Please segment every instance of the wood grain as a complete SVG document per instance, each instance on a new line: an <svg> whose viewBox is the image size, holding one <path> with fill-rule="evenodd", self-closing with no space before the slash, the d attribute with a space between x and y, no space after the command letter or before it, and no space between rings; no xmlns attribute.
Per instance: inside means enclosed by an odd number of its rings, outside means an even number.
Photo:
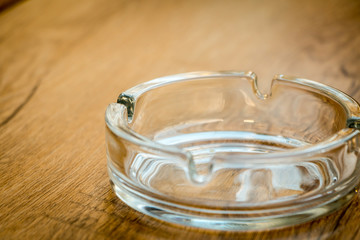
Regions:
<svg viewBox="0 0 360 240"><path fill-rule="evenodd" d="M0 14L0 239L9 239L209 239L360 239L360 200L359 196L348 206L329 216L304 224L277 230L254 232L231 232L211 231L168 224L143 215L131 209L115 197L109 186L106 168L104 133L104 112L107 104L114 101L119 93L138 83L169 74L199 70L252 70L259 74L261 88L267 88L270 79L277 73L299 76L332 85L360 100L360 1L311 1L260 0L250 1L210 1L80 0L76 1L64 0L33 0L21 2Z"/></svg>

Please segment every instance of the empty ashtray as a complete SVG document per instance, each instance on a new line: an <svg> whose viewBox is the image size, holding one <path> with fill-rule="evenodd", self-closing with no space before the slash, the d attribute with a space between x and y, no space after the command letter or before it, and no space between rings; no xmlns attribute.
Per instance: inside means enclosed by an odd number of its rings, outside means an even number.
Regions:
<svg viewBox="0 0 360 240"><path fill-rule="evenodd" d="M110 104L106 111L106 137L109 174L113 188L118 197L134 209L154 217L170 222L211 229L234 230L266 229L300 223L330 213L351 200L359 183L359 147L360 111L359 104L349 96L334 88L309 80L278 75L274 77L269 93L264 94L258 90L256 74L249 72L193 72L159 78L136 86L122 93L116 103Z"/></svg>

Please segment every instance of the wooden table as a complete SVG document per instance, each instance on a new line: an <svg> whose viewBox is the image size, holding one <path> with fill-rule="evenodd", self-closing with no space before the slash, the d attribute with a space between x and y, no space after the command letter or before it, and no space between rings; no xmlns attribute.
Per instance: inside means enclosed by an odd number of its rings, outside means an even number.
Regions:
<svg viewBox="0 0 360 240"><path fill-rule="evenodd" d="M116 198L109 185L106 167L104 136L104 112L108 103L114 102L118 94L136 84L161 76L198 70L253 70L259 75L261 88L267 88L270 79L277 73L299 76L332 85L360 100L360 1L288 1L284 0L268 1L213 1L77 0L30 0L5 8L0 15L0 239L166 239L170 238L185 239L360 239L360 200L359 196L347 207L329 216L304 224L279 230L255 232L232 232L210 231L165 223L136 212Z"/></svg>

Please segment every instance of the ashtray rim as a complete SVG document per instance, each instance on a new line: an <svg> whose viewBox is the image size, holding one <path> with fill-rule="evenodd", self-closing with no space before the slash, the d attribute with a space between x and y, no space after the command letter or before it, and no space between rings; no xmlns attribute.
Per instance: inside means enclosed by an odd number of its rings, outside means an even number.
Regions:
<svg viewBox="0 0 360 240"><path fill-rule="evenodd" d="M166 145L152 140L132 130L128 125L132 120L133 111L137 98L146 92L159 87L178 82L198 79L227 77L248 78L255 94L261 99L265 100L271 96L271 89L269 94L262 94L259 90L257 82L257 77L254 72L232 71L198 71L171 75L154 79L137 85L125 91L119 95L116 104L109 105L106 111L105 120L107 125L113 133L135 144L139 145L163 152L167 152L171 154L180 155L188 159L192 158L191 153L175 146ZM337 147L360 133L360 106L358 102L350 96L340 90L324 84L306 79L278 74L272 79L271 88L276 80L280 81L293 83L317 90L338 103L344 108L347 116L347 127L340 130L325 140L299 148L289 149L279 152L243 156L239 158L242 162L251 161L251 163L265 163L270 159L276 163L284 162L288 161L290 157L292 162L298 158L300 162L299 156L307 157L319 151L328 151ZM120 122L114 123L111 119L110 110L114 106L127 109L121 109L124 113ZM121 127L117 127L118 123Z"/></svg>

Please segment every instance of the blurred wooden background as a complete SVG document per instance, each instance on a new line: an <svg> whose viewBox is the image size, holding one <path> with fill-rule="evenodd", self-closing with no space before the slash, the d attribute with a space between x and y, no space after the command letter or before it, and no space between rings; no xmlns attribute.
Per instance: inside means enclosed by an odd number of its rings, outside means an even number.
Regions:
<svg viewBox="0 0 360 240"><path fill-rule="evenodd" d="M309 223L283 229L257 232L231 232L211 231L168 224L143 215L131 209L115 197L108 182L104 141L104 112L108 103L114 102L118 94L136 84L164 75L200 70L253 70L259 75L261 88L266 88L273 75L279 73L304 77L334 86L360 100L360 2L355 0L310 1L265 0L243 1L204 1L88 0L32 0L8 4L0 13L0 239L170 239L360 239L360 202L358 197L347 207L331 215Z"/></svg>

